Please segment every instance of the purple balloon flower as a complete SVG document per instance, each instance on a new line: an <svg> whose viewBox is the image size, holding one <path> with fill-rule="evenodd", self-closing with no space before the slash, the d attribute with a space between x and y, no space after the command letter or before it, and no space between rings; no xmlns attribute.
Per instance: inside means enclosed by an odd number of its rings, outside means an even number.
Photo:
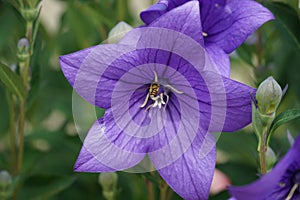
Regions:
<svg viewBox="0 0 300 200"><path fill-rule="evenodd" d="M215 140L211 132L234 131L243 127L251 122L251 105L250 94L256 91L252 88L223 76L202 47L200 13L198 1L192 1L169 12L148 26L131 30L118 44L99 45L71 54L60 57L60 63L64 74L77 93L93 105L107 109L103 118L96 121L89 131L84 141L81 151L74 168L79 172L108 172L127 169L136 165L144 159L146 154L162 177L170 186L176 192L185 199L207 199L213 175L216 157Z"/></svg>
<svg viewBox="0 0 300 200"><path fill-rule="evenodd" d="M200 12L201 26L198 27L201 33L201 37L203 37L203 44L214 61L223 73L229 77L230 73L230 63L228 55L230 53L243 43L247 38L251 34L264 23L274 18L271 12L258 3L252 0L199 0ZM175 8L180 6L192 0L159 0L158 3L153 5L141 13L141 18L147 25L154 21L162 15Z"/></svg>
<svg viewBox="0 0 300 200"><path fill-rule="evenodd" d="M231 194L233 199L240 200L263 200L272 199L277 200L281 199L290 200L300 200L300 134L296 140L293 146L280 162L267 174L258 180L246 186L237 187L233 186L229 188Z"/></svg>

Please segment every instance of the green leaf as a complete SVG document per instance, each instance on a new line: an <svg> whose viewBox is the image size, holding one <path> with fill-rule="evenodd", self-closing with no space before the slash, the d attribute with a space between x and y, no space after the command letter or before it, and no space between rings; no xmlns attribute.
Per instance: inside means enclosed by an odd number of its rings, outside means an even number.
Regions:
<svg viewBox="0 0 300 200"><path fill-rule="evenodd" d="M274 120L270 128L269 134L268 137L268 141L269 141L272 134L278 127L290 121L299 117L300 117L300 110L288 110L279 114Z"/></svg>
<svg viewBox="0 0 300 200"><path fill-rule="evenodd" d="M253 67L255 67L255 66L252 61L253 52L252 47L248 46L250 45L243 44L237 49L236 50L236 51L239 57L248 64Z"/></svg>
<svg viewBox="0 0 300 200"><path fill-rule="evenodd" d="M75 179L75 177L70 176L48 175L35 175L33 176L28 178L25 182L24 186L20 192L20 196L22 196L22 199L38 200L41 199L49 199L49 197L53 196L64 190L74 183Z"/></svg>
<svg viewBox="0 0 300 200"><path fill-rule="evenodd" d="M24 99L25 97L25 87L23 84L21 77L19 76L15 73L8 67L5 65L1 63L0 64L0 80L6 87L9 90L13 93L17 95L20 99Z"/></svg>
<svg viewBox="0 0 300 200"><path fill-rule="evenodd" d="M270 9L275 16L275 22L277 23L279 30L289 43L297 49L300 49L300 31L299 26L300 28L300 20L296 11L290 6L284 3L276 2L272 3L266 3L266 7Z"/></svg>
<svg viewBox="0 0 300 200"><path fill-rule="evenodd" d="M220 200L229 199L230 197L230 195L228 191L226 190L227 191L223 191L213 196L211 196L210 195L209 200Z"/></svg>

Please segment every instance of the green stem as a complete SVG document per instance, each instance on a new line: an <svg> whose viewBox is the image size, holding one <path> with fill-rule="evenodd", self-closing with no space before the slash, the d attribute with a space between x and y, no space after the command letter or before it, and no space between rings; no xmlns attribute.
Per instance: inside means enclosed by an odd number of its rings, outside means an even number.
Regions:
<svg viewBox="0 0 300 200"><path fill-rule="evenodd" d="M147 191L148 195L148 200L155 200L154 190L154 186L152 182L148 180L146 180Z"/></svg>
<svg viewBox="0 0 300 200"><path fill-rule="evenodd" d="M26 24L26 38L28 39L29 43L32 43L32 36L33 26L33 22L31 21L27 21Z"/></svg>
<svg viewBox="0 0 300 200"><path fill-rule="evenodd" d="M169 189L168 192L167 196L167 200L171 200L174 193L175 192L171 189Z"/></svg>
<svg viewBox="0 0 300 200"><path fill-rule="evenodd" d="M26 21L26 36L29 42L30 47L30 51L29 55L30 55L27 59L27 60L19 62L20 70L20 74L22 78L25 88L25 98L20 100L20 111L18 129L18 147L16 163L16 174L18 175L21 173L23 160L24 150L24 139L25 127L26 107L26 98L29 91L29 69L31 56L33 52L33 42L32 38L33 28L33 22L31 21ZM17 199L17 194L20 187L19 183L15 190L13 195L13 199Z"/></svg>
<svg viewBox="0 0 300 200"><path fill-rule="evenodd" d="M125 17L125 7L126 9L125 5L127 5L127 2L124 2L124 0L119 0L117 1L118 19L119 21L123 21Z"/></svg>
<svg viewBox="0 0 300 200"><path fill-rule="evenodd" d="M166 200L167 198L168 185L163 181L162 182L160 185L160 200Z"/></svg>
<svg viewBox="0 0 300 200"><path fill-rule="evenodd" d="M18 175L20 172L22 167L22 163L24 150L24 136L25 120L25 116L26 100L21 100L20 110L19 127L19 139L18 156L17 165L17 169Z"/></svg>
<svg viewBox="0 0 300 200"><path fill-rule="evenodd" d="M15 167L16 159L16 122L15 107L16 103L13 95L7 91L6 93L7 101L9 109L10 117L10 140L11 166L11 173L12 175L16 175L16 165Z"/></svg>
<svg viewBox="0 0 300 200"><path fill-rule="evenodd" d="M261 174L266 174L267 172L266 160L267 144L266 146L267 133L266 129L264 129L262 137L262 140L259 145L259 154L260 166Z"/></svg>

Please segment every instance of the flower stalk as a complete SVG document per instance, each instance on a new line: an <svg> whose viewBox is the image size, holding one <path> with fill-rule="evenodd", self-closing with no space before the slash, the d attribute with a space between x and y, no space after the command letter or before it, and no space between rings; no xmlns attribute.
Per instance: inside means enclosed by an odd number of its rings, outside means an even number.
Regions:
<svg viewBox="0 0 300 200"><path fill-rule="evenodd" d="M15 115L16 107L16 103L14 95L13 95L7 91L6 93L6 97L8 104L10 116L10 121L9 119L10 125L9 123L10 131L10 148L11 156L10 154L11 160L11 171L12 175L16 175L16 167L15 165L17 157L16 150L17 152L16 141L16 113Z"/></svg>
<svg viewBox="0 0 300 200"><path fill-rule="evenodd" d="M33 35L34 27L34 22L37 18L39 13L38 9L36 7L38 3L35 3L29 7L25 7L22 3L20 10L22 15L26 22L26 30L25 37L18 41L18 51L17 55L19 63L20 69L20 74L22 78L25 89L25 98L20 100L20 112L18 128L18 146L16 170L17 174L20 173L22 167L22 163L24 151L24 131L25 127L26 107L26 97L30 89L29 82L30 81L29 72L30 63L33 52L33 46L35 38Z"/></svg>
<svg viewBox="0 0 300 200"><path fill-rule="evenodd" d="M168 186L165 181L162 180L162 183L160 185L160 200L166 200L167 198Z"/></svg>
<svg viewBox="0 0 300 200"><path fill-rule="evenodd" d="M10 139L11 147L12 169L12 173L15 177L21 173L24 151L24 138L25 130L26 108L26 102L27 98L30 88L30 76L29 71L31 59L33 52L34 41L38 23L37 19L39 12L37 8L37 3L40 1L37 1L33 4L27 4L20 1L20 7L19 9L26 23L26 30L25 37L19 40L17 47L18 51L17 52L18 63L20 70L20 75L22 79L23 84L25 87L25 98L20 98L18 102L13 96L7 94L11 114L10 119ZM17 199L17 195L20 185L17 185L16 189L14 190L13 199ZM17 119L16 112L18 107L19 115Z"/></svg>
<svg viewBox="0 0 300 200"><path fill-rule="evenodd" d="M261 174L266 174L267 172L267 167L266 162L267 164L266 157L267 148L266 141L266 136L267 134L265 130L263 133L263 135L262 142L260 142L259 149L259 154L260 166Z"/></svg>
<svg viewBox="0 0 300 200"><path fill-rule="evenodd" d="M152 182L148 180L146 180L147 190L148 196L148 200L155 200L154 191L154 186Z"/></svg>

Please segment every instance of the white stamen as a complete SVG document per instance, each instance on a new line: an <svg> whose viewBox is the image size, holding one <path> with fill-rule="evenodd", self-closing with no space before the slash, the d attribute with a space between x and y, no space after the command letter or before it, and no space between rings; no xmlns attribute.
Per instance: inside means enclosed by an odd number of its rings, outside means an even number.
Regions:
<svg viewBox="0 0 300 200"><path fill-rule="evenodd" d="M207 37L209 35L205 32L202 32L203 37Z"/></svg>
<svg viewBox="0 0 300 200"><path fill-rule="evenodd" d="M173 86L169 85L165 85L165 87L171 90L171 91L179 94L183 94L184 93L174 88Z"/></svg>
<svg viewBox="0 0 300 200"><path fill-rule="evenodd" d="M148 93L143 103L140 107L141 108L145 107L148 101L149 97L149 93Z"/></svg>
<svg viewBox="0 0 300 200"><path fill-rule="evenodd" d="M154 72L153 70L154 74L154 82L158 82L158 76L155 70Z"/></svg>
<svg viewBox="0 0 300 200"><path fill-rule="evenodd" d="M285 200L291 200L295 192L299 186L298 182L297 184L296 184L293 186Z"/></svg>

